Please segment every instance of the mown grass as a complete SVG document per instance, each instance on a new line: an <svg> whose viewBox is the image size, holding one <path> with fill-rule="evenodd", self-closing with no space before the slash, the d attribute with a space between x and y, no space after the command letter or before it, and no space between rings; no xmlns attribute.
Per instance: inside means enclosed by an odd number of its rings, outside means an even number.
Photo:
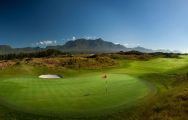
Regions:
<svg viewBox="0 0 188 120"><path fill-rule="evenodd" d="M1 72L2 75L0 85L0 92L1 100L6 108L11 108L17 111L23 111L28 113L33 114L52 117L57 116L61 118L77 118L103 116L106 114L112 113L119 109L125 105L131 106L131 104L148 94L149 90L145 84L141 81L136 78L123 74L118 74L106 73L108 77L108 91L106 95L105 90L105 81L100 78L105 73L101 72L93 72L86 70L76 71L72 70L60 70L62 69L56 71L52 69L45 67L36 68L29 65L23 64L19 64L19 65L11 67ZM55 80L47 80L39 79L38 76L40 74L44 74L49 73L63 74L64 78Z"/></svg>
<svg viewBox="0 0 188 120"><path fill-rule="evenodd" d="M2 99L10 105L9 107L13 106L20 110L29 111L27 112L46 114L44 115L52 114L65 116L71 114L68 116L73 116L76 114L87 116L94 114L103 114L107 111L112 111L111 107L114 109L119 106L130 103L146 95L148 90L144 84L138 80L125 75L108 74L108 92L106 96L105 89L105 81L101 80L100 75L95 74L97 75L93 76L87 76L76 78L66 78L59 80L43 80L36 78L31 77L17 78L12 78L4 80L0 84L0 95Z"/></svg>
<svg viewBox="0 0 188 120"><path fill-rule="evenodd" d="M99 95L98 99L90 96L92 95L82 91L87 91L91 89L95 90L91 93L104 94L100 86L97 91L95 85L99 84L96 80L100 78L100 74L106 73L115 75L113 78L115 83L112 83L111 86L115 85L112 91L114 94L113 96L106 98L108 105L106 106L111 106L116 105L113 103L121 103L121 99L123 101L125 96L126 102L122 102L122 105L117 105L118 111L112 110L117 108L116 107L112 107L113 109L108 109L102 110L92 108L93 112L88 112L84 111L85 115L80 114L82 119L92 119L88 116L93 116L93 119L114 119L114 120L118 119L122 120L131 119L138 119L142 120L142 117L144 120L151 119L162 119L161 116L165 119L164 115L168 116L169 119L178 119L182 120L187 117L186 113L187 109L182 107L181 104L178 108L179 114L175 116L168 106L172 107L177 104L176 100L177 96L175 96L182 93L182 90L179 88L186 88L186 81L183 85L181 81L176 81L182 77L178 77L187 72L188 60L188 56L181 56L181 58L158 58L145 61L131 60L119 60L119 67L115 68L107 69L88 70L84 69L76 70L63 68L57 69L45 67L33 67L26 64L22 64L0 71L1 77L1 84L4 88L1 87L1 96L9 96L5 101L16 104L21 106L15 106L15 108L21 108L17 109L9 110L14 107L3 104L4 105L1 110L2 115L9 116L10 114L14 116L8 118L13 119L24 119L24 115L28 119L55 119L54 115L55 116L60 116L60 120L66 117L53 113L48 110L60 111L60 115L61 114L69 109L62 109L62 102L60 97L50 98L48 105L46 109L47 112L41 113L39 111L45 111L43 106L39 106L46 103L39 101L37 105L37 101L32 101L36 106L35 110L29 110L29 113L25 107L29 103L22 103L22 100L31 97L42 98L46 96L49 98L49 94L53 93L56 96L61 96L63 92L61 91L69 91L69 88L73 89L73 93L67 92L67 95L72 96L67 103L74 103L71 98L74 98L75 91L78 93L84 95L81 97L92 97L86 101L80 100L80 101L75 99L77 104L72 104L72 106L76 106L79 108L89 107L83 105L84 101L86 105L92 105L96 107L106 104L106 101L101 103L97 106L96 102L91 102L96 100L100 101L102 96ZM142 91L142 85L136 86L134 84L128 85L124 85L124 81L120 81L125 78L129 78L128 75L135 79L130 79L131 82L134 82L134 80L139 79L148 86L151 92L148 96L143 99L139 99L134 101L134 96L139 98L139 94L143 95L144 91ZM36 78L36 79L32 77L44 73L50 73L55 74L62 74L70 80L64 81L62 82L61 80L56 83L52 81L41 81ZM162 106L165 112L159 114L156 112L158 108L155 109L155 103L159 105L159 109ZM61 84L70 84L68 88L62 90ZM74 82L69 81L78 76L82 81L74 79ZM97 111L100 113L105 113L106 110L108 114L104 115L98 115ZM74 114L69 111L66 115L72 116L70 115ZM165 105L164 101L168 101L169 105ZM188 101L184 101L182 105L186 105ZM15 92L16 94L11 97L9 95ZM14 91L8 90L6 89L13 88ZM163 98L168 95L168 100ZM88 79L92 81L87 84ZM58 102L53 103L56 98ZM75 88L71 85L75 83ZM36 87L29 88L29 86L34 86ZM50 91L50 93L46 93L45 91ZM59 105L59 108L53 107ZM29 81L25 78L32 79ZM41 108L37 111L37 107ZM35 115L35 112L40 113ZM7 117L2 117L3 120ZM19 89L23 90L21 93ZM68 104L66 108L70 107ZM24 108L26 111L22 112ZM120 80L119 82L115 81L116 80ZM12 78L13 75L16 78ZM33 94L27 94L28 92ZM43 117L47 115L49 117ZM176 117L178 116L184 116L182 117ZM82 88L87 88L85 90ZM32 107L30 105L29 109ZM53 115L48 115L51 113ZM7 84L7 88L5 87ZM94 76L96 77L89 77Z"/></svg>

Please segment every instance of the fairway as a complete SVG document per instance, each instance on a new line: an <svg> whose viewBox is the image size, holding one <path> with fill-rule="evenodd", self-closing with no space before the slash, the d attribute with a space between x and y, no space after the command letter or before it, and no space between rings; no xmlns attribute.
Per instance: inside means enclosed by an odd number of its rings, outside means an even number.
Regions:
<svg viewBox="0 0 188 120"><path fill-rule="evenodd" d="M148 87L140 80L131 76L123 74L107 74L108 78L107 79L108 90L106 94L105 87L105 80L101 80L101 73L96 73L92 74L87 74L74 77L70 77L58 79L49 80L39 79L37 76L33 77L30 76L26 77L12 77L5 79L0 82L0 91L1 101L8 107L21 111L37 114L70 117L68 116L77 117L88 116L104 114L115 111L117 109L122 106L130 106L131 104L147 95L149 91Z"/></svg>

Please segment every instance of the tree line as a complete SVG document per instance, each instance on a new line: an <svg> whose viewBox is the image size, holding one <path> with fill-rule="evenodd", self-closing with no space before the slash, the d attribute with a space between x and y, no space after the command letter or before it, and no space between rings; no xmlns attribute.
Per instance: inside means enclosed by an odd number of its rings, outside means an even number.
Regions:
<svg viewBox="0 0 188 120"><path fill-rule="evenodd" d="M17 53L19 54L13 53L0 55L0 60L11 60L16 59L31 58L36 58L49 57L61 55L68 55L68 53L65 53L58 50L52 49L47 49L49 50L35 52L27 53Z"/></svg>

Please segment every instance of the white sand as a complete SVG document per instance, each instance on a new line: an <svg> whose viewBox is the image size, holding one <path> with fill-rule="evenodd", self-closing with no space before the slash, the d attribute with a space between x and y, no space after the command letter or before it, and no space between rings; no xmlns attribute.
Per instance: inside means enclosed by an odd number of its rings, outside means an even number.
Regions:
<svg viewBox="0 0 188 120"><path fill-rule="evenodd" d="M47 74L45 75L40 75L39 78L50 79L54 79L61 78L61 77L57 75Z"/></svg>

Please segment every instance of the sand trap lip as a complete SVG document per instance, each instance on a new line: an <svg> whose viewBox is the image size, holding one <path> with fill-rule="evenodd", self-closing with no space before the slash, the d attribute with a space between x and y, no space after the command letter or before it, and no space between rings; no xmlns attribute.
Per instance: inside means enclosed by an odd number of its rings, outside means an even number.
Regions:
<svg viewBox="0 0 188 120"><path fill-rule="evenodd" d="M62 78L58 75L48 74L44 75L40 75L39 78L48 79L55 79Z"/></svg>

